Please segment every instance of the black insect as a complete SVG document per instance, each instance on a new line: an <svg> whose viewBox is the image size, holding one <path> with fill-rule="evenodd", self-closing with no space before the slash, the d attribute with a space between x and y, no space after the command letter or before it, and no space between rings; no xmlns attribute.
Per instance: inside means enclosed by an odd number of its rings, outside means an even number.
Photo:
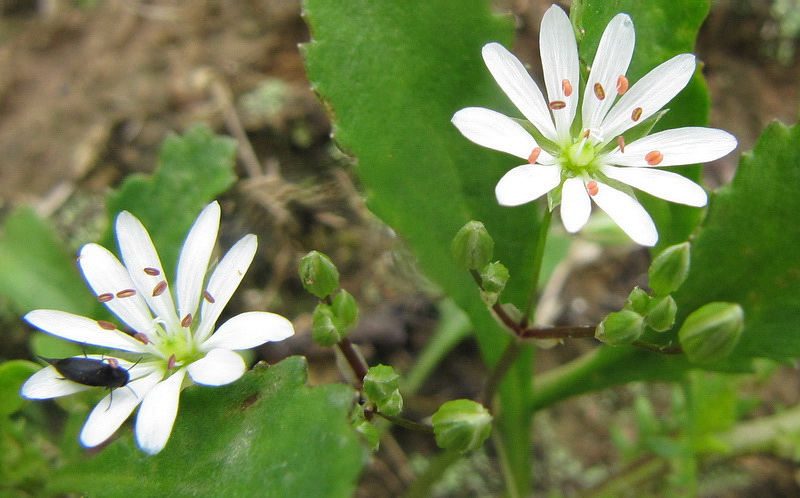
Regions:
<svg viewBox="0 0 800 498"><path fill-rule="evenodd" d="M84 385L98 387L105 387L111 389L122 387L127 385L130 379L128 370L120 367L119 362L113 358L101 359L73 357L61 359L51 359L39 357L53 366L65 379Z"/></svg>

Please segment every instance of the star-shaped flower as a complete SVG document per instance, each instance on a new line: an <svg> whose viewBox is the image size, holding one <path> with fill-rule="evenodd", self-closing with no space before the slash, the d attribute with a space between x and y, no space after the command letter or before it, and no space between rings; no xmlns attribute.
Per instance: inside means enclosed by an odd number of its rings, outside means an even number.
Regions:
<svg viewBox="0 0 800 498"><path fill-rule="evenodd" d="M23 317L32 325L50 334L85 345L95 345L130 353L135 361L103 356L110 366L128 369L129 381L126 386L103 398L90 414L80 434L80 442L87 447L99 445L109 438L140 404L135 426L136 442L145 453L156 454L166 446L177 413L180 391L193 383L211 386L221 386L237 380L246 370L245 360L235 351L253 348L270 341L280 341L294 334L292 322L276 314L265 312L246 312L229 319L214 332L216 322L252 262L257 246L256 236L250 234L238 241L216 266L206 282L206 278L219 227L220 207L215 201L201 212L187 236L179 258L174 299L159 258L148 233L139 220L128 212L121 212L116 220L116 235L124 265L108 250L96 244L88 244L81 249L78 261L85 278L99 300L129 328L127 333L108 321L92 319L57 310L35 310ZM34 374L22 387L21 394L28 399L48 399L86 390L89 386L68 380L51 365Z"/></svg>
<svg viewBox="0 0 800 498"><path fill-rule="evenodd" d="M678 174L653 168L701 163L717 159L731 152L738 145L734 136L722 130L698 127L672 129L645 136L660 110L686 86L695 71L695 56L691 54L678 55L658 66L630 87L626 74L634 50L635 36L632 20L624 13L614 17L604 31L580 99L580 69L576 39L569 18L559 7L553 6L545 14L541 24L540 46L547 100L518 59L498 43L488 43L482 50L484 60L493 77L530 124L529 130L517 121L495 111L474 106L455 112L452 121L464 136L479 145L514 155L528 161L504 174L495 188L500 205L514 206L530 202L550 192L553 207L560 201L562 222L567 230L574 233L584 226L590 216L592 199L637 243L651 247L659 240L655 224L633 195L632 187L669 201L699 207L706 205L707 197L702 187ZM635 139L626 144L624 133Z"/></svg>

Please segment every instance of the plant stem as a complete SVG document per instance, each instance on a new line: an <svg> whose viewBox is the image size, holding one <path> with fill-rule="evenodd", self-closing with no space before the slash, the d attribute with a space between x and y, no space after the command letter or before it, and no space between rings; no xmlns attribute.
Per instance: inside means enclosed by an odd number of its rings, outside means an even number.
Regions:
<svg viewBox="0 0 800 498"><path fill-rule="evenodd" d="M518 334L521 339L554 339L577 338L587 338L594 337L597 326L593 325L586 325L584 326L564 326L537 328L528 328L521 331Z"/></svg>
<svg viewBox="0 0 800 498"><path fill-rule="evenodd" d="M402 417L384 414L379 411L365 410L365 414L368 412L379 416L396 425L410 430L432 434L433 434L433 429L432 425L422 424Z"/></svg>
<svg viewBox="0 0 800 498"><path fill-rule="evenodd" d="M358 384L357 388L360 389L363 384L363 380L368 372L369 368L362 356L358 353L350 340L345 336L337 345L351 368L353 372L358 380Z"/></svg>
<svg viewBox="0 0 800 498"><path fill-rule="evenodd" d="M502 355L497 362L488 377L479 401L491 411L491 404L498 387L509 370L514 364L524 345L514 337L508 344Z"/></svg>
<svg viewBox="0 0 800 498"><path fill-rule="evenodd" d="M521 323L522 328L525 328L529 322L533 320L538 296L539 281L541 273L541 270L549 228L552 217L552 211L546 207L539 229L538 239L533 259L533 272L531 278L531 287L528 302Z"/></svg>
<svg viewBox="0 0 800 498"><path fill-rule="evenodd" d="M631 343L631 345L653 352L664 354L682 354L684 349L679 345L664 345L656 344L640 340L636 340Z"/></svg>

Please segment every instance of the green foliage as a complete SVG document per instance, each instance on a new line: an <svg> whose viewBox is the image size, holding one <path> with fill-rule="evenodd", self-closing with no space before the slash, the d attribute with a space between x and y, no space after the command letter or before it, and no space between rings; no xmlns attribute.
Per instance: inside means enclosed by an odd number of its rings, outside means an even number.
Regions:
<svg viewBox="0 0 800 498"><path fill-rule="evenodd" d="M112 234L113 220L119 212L126 210L135 215L148 230L158 251L163 265L168 275L174 275L179 252L185 238L197 215L205 205L227 189L236 180L233 171L237 143L229 137L216 136L206 125L196 125L181 136L167 137L162 146L156 171L152 176L134 175L127 178L118 191L109 195L107 199L107 207L111 221L104 245L109 248L115 247Z"/></svg>
<svg viewBox="0 0 800 498"><path fill-rule="evenodd" d="M255 494L266 497L303 496L347 497L352 495L355 482L366 460L366 453L350 420L356 393L344 384L333 384L312 388L306 386L306 364L303 358L293 357L267 369L257 368L232 385L224 388L192 387L182 394L180 411L169 444L160 454L148 458L136 448L131 434L124 435L95 457L86 458L78 454L56 473L50 483L50 492L79 492L94 496L125 497L135 493L145 496L251 496Z"/></svg>
<svg viewBox="0 0 800 498"><path fill-rule="evenodd" d="M25 360L12 360L0 364L0 417L7 416L19 409L26 402L19 396L19 389L26 379L41 368L39 365Z"/></svg>

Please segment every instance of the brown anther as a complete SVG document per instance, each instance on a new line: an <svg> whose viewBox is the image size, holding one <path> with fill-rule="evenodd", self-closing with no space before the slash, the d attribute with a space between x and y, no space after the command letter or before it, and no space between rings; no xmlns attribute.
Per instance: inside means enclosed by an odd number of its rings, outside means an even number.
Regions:
<svg viewBox="0 0 800 498"><path fill-rule="evenodd" d="M111 293L104 293L97 296L97 300L102 303L108 302L112 300L115 296Z"/></svg>
<svg viewBox="0 0 800 498"><path fill-rule="evenodd" d="M593 89L595 96L600 100L604 100L606 96L605 91L601 83L598 82L594 84Z"/></svg>
<svg viewBox="0 0 800 498"><path fill-rule="evenodd" d="M625 142L624 137L620 135L617 138L618 147L623 154L625 151Z"/></svg>
<svg viewBox="0 0 800 498"><path fill-rule="evenodd" d="M643 113L643 109L641 107L637 107L632 111L631 118L634 122L637 122L641 117Z"/></svg>
<svg viewBox="0 0 800 498"><path fill-rule="evenodd" d="M187 314L182 320L181 322L181 326L186 328L190 327L193 321L193 318L191 314Z"/></svg>
<svg viewBox="0 0 800 498"><path fill-rule="evenodd" d="M113 368L119 368L119 363L117 359L113 358L108 358L105 360L107 364Z"/></svg>
<svg viewBox="0 0 800 498"><path fill-rule="evenodd" d="M549 103L549 107L553 110L557 110L564 109L566 106L566 102L562 101L553 101Z"/></svg>
<svg viewBox="0 0 800 498"><path fill-rule="evenodd" d="M143 269L144 273L151 276L157 276L161 273L158 269L150 267L147 267Z"/></svg>
<svg viewBox="0 0 800 498"><path fill-rule="evenodd" d="M598 192L599 188L597 182L592 180L593 181L589 181L586 185L587 190L590 196L595 196Z"/></svg>
<svg viewBox="0 0 800 498"><path fill-rule="evenodd" d="M664 155L659 151L652 151L645 155L645 160L649 166L655 166L659 164L663 161Z"/></svg>
<svg viewBox="0 0 800 498"><path fill-rule="evenodd" d="M619 95L623 95L628 90L629 86L629 82L627 78L623 75L620 75L617 81L617 87L616 85L617 92Z"/></svg>
<svg viewBox="0 0 800 498"><path fill-rule="evenodd" d="M148 337L144 333L138 332L133 335L135 339L146 345L150 343L151 342Z"/></svg>
<svg viewBox="0 0 800 498"><path fill-rule="evenodd" d="M103 329L108 330L114 330L116 329L116 325L110 322L102 320L98 320L97 322L99 326Z"/></svg>
<svg viewBox="0 0 800 498"><path fill-rule="evenodd" d="M588 129L584 132L583 137L584 139L588 139L590 137L591 133L592 132Z"/></svg>
<svg viewBox="0 0 800 498"><path fill-rule="evenodd" d="M563 92L566 97L570 97L573 91L572 85L568 79L563 79L562 82L562 88Z"/></svg>
<svg viewBox="0 0 800 498"><path fill-rule="evenodd" d="M174 354L173 354L169 357L167 366L169 371L175 368L177 360Z"/></svg>
<svg viewBox="0 0 800 498"><path fill-rule="evenodd" d="M157 297L161 295L166 290L168 285L166 281L162 280L155 286L152 292L152 297Z"/></svg>
<svg viewBox="0 0 800 498"><path fill-rule="evenodd" d="M215 303L215 300L211 294L206 290L204 290L203 293L203 298L208 302L212 304Z"/></svg>
<svg viewBox="0 0 800 498"><path fill-rule="evenodd" d="M535 147L530 154L528 158L528 160L530 164L534 164L542 151L542 149L538 147Z"/></svg>
<svg viewBox="0 0 800 498"><path fill-rule="evenodd" d="M136 294L136 290L132 289L126 289L116 293L116 297L121 298L125 298L134 296Z"/></svg>

